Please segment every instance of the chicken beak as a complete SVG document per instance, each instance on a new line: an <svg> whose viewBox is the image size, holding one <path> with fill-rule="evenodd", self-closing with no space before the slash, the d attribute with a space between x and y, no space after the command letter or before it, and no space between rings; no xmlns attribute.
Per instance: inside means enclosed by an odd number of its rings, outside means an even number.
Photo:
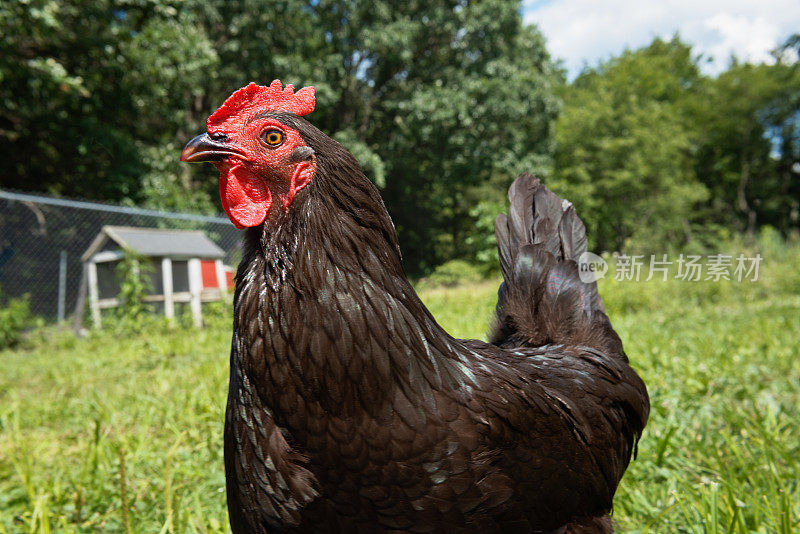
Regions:
<svg viewBox="0 0 800 534"><path fill-rule="evenodd" d="M182 152L180 157L180 161L187 162L208 162L221 161L232 155L238 155L239 152L227 144L224 136L213 138L207 133L204 133L195 137L187 143Z"/></svg>

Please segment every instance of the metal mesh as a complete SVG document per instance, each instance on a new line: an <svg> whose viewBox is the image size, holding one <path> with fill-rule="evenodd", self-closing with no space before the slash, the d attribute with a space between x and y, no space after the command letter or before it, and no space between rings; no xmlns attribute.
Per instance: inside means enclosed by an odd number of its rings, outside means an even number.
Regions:
<svg viewBox="0 0 800 534"><path fill-rule="evenodd" d="M34 313L48 320L62 319L74 309L82 272L80 258L104 225L201 230L225 252L224 262L235 267L241 258L241 233L225 218L183 213L162 212L121 206L85 202L0 191L0 291L4 299L29 295L31 308ZM65 267L67 272L59 274Z"/></svg>

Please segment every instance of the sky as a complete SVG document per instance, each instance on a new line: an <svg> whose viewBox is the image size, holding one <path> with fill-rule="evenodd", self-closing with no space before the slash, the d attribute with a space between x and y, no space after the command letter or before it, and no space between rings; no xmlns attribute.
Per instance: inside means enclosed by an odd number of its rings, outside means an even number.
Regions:
<svg viewBox="0 0 800 534"><path fill-rule="evenodd" d="M792 34L800 31L800 0L525 0L523 10L525 23L536 23L547 39L548 48L553 57L563 60L571 79L586 65L594 66L600 61L617 55L627 48L635 49L648 44L656 37L669 38L678 31L683 41L693 45L694 52L709 60L701 62L702 70L711 76L726 70L732 53L742 60L756 63L771 60L770 51L782 43Z"/></svg>

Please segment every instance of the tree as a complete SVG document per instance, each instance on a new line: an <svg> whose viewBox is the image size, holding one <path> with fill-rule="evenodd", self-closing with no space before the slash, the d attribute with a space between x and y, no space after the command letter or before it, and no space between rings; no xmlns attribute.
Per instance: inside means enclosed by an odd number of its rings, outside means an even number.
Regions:
<svg viewBox="0 0 800 534"><path fill-rule="evenodd" d="M559 104L553 93L558 77L549 60L542 37L535 29L522 26L517 2L466 2L409 3L401 10L363 8L363 40L354 46L361 65L353 68L343 85L361 93L350 96L343 91L343 102L360 104L354 109L337 110L337 116L353 115L356 119L343 122L348 131L382 159L386 172L385 199L397 226L408 266L417 273L454 256L473 259L478 250L466 245L478 215L473 210L476 201L498 204L504 189L518 173L528 169L546 174L550 167L551 129ZM481 185L493 180L498 186L482 198L476 194Z"/></svg>
<svg viewBox="0 0 800 534"><path fill-rule="evenodd" d="M550 61L540 33L522 24L519 0L405 2L338 0L239 0L215 3L197 0L141 0L85 2L81 0L32 0L0 5L2 44L0 100L5 105L0 120L0 156L4 158L3 184L8 187L98 199L117 200L159 208L217 210L216 177L211 169L181 166L176 162L181 143L202 128L204 119L233 91L250 81L269 83L274 77L297 86L314 84L319 105L310 120L348 147L362 163L368 176L381 187L397 226L409 269L418 273L450 257L472 257L487 244L464 244L475 222L487 210L470 211L474 199L496 205L503 194L479 187L489 180L504 186L522 169L548 173L551 153L551 130L559 104L553 93L560 78Z"/></svg>
<svg viewBox="0 0 800 534"><path fill-rule="evenodd" d="M733 229L752 235L758 225L770 224L784 231L798 227L798 200L800 196L799 172L800 158L800 69L797 65L780 60L772 65L753 65L734 62L730 68L710 83L707 98L695 104L699 139L696 161L696 173L712 193L711 208L714 219Z"/></svg>
<svg viewBox="0 0 800 534"><path fill-rule="evenodd" d="M692 157L694 124L683 103L703 92L703 81L690 48L676 37L669 41L657 39L648 47L624 53L580 74L575 81L564 89L564 109L556 125L556 150L554 178L551 183L554 189L573 201L587 224L592 247L598 250L620 250L626 247L654 251L685 243L689 237L696 206L708 197L707 189L696 179Z"/></svg>
<svg viewBox="0 0 800 534"><path fill-rule="evenodd" d="M137 203L155 195L143 190L150 174L165 166L153 153L170 141L177 151L176 132L195 130L200 121L188 112L202 91L203 75L214 67L216 57L203 33L190 14L181 13L168 2L130 2L122 6L112 1L85 2L78 0L33 0L29 2L7 2L0 7L0 65L2 114L0 118L0 156L4 160L2 183L7 187L105 200L129 199ZM180 185L184 198L192 198L193 185L184 180Z"/></svg>

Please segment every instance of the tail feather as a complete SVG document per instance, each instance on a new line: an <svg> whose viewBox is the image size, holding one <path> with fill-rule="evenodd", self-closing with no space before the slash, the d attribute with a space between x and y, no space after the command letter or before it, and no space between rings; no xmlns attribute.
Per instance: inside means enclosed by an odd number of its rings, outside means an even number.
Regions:
<svg viewBox="0 0 800 534"><path fill-rule="evenodd" d="M564 258L576 259L580 257L583 253L587 252L587 240L584 226L577 214L573 205L569 204L562 219L560 234L563 253Z"/></svg>
<svg viewBox="0 0 800 534"><path fill-rule="evenodd" d="M608 353L619 353L624 357L620 341L606 317L602 300L599 295L596 282L583 282L579 276L578 260L587 249L585 228L571 203L558 197L531 175L526 173L517 178L509 189L510 208L508 217L502 214L497 217L495 229L504 281L499 292L496 323L491 338L494 343L505 346L539 346L551 343L562 343L591 346Z"/></svg>
<svg viewBox="0 0 800 534"><path fill-rule="evenodd" d="M511 186L509 190L509 199L510 201L508 225L510 241L516 243L532 243L533 215L531 208L533 204L534 195L536 191L523 182L518 179Z"/></svg>

